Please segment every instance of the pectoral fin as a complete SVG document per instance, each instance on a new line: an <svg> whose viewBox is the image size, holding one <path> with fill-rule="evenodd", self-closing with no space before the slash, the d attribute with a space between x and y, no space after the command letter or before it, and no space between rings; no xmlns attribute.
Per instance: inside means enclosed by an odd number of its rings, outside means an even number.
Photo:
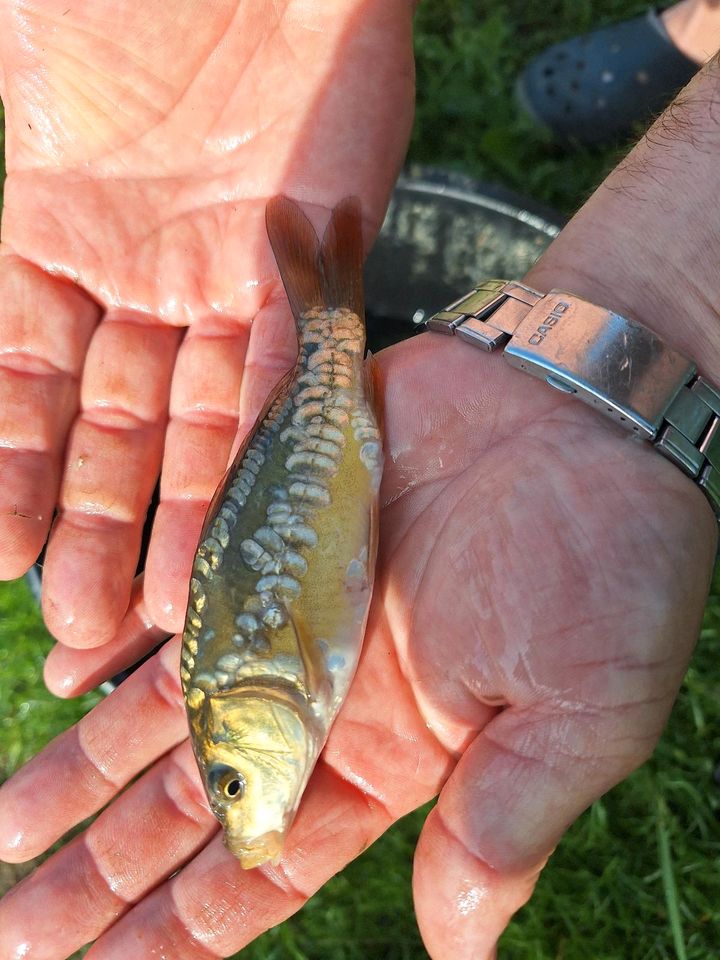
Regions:
<svg viewBox="0 0 720 960"><path fill-rule="evenodd" d="M363 372L366 395L369 403L375 414L378 428L381 438L383 434L384 418L384 411L382 381L379 365L374 355L368 350L363 368Z"/></svg>
<svg viewBox="0 0 720 960"><path fill-rule="evenodd" d="M297 611L291 611L291 623L295 633L299 651L305 671L308 697L311 702L326 699L331 693L331 686L327 671L323 654L315 638L307 628L305 621Z"/></svg>

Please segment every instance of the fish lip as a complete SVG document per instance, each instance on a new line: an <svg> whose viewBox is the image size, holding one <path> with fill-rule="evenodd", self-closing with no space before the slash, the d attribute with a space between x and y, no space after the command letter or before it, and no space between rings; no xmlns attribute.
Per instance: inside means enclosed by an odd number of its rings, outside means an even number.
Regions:
<svg viewBox="0 0 720 960"><path fill-rule="evenodd" d="M227 847L233 855L237 858L244 869L250 869L271 861L275 865L279 862L283 849L285 837L283 832L273 830L251 840L235 838L229 833L225 834L224 840Z"/></svg>

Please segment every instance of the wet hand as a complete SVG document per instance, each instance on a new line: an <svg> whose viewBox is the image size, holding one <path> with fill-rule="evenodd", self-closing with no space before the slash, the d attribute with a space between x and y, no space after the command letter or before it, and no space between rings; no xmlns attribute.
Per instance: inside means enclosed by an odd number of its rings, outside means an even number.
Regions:
<svg viewBox="0 0 720 960"><path fill-rule="evenodd" d="M394 348L380 358L385 387L387 457L380 564L366 646L359 673L306 794L281 864L245 873L221 845L188 748L178 682L178 649L174 640L74 729L64 734L0 790L0 854L14 861L34 856L90 813L110 804L90 827L2 902L0 948L12 955L59 958L95 937L94 959L168 953L179 959L228 955L298 908L308 896L401 815L439 792L440 801L426 823L416 854L415 901L422 933L435 960L489 959L510 915L528 897L548 855L575 815L648 756L666 720L698 631L715 548L716 524L701 493L672 465L574 401L459 343L428 335ZM532 278L538 287L563 286L637 316L695 358L717 382L720 369L714 309L717 172L712 103L701 77L696 101L674 108L694 137L652 137L555 244ZM49 685L78 693L118 667L128 645L136 655L157 642L139 583L125 623L110 644L86 652L56 648L48 663ZM41 790L47 814L40 820L26 802ZM678 237L699 256L677 262Z"/></svg>
<svg viewBox="0 0 720 960"><path fill-rule="evenodd" d="M367 640L359 672L306 793L280 865L245 872L223 846L206 803L189 745L178 680L178 643L174 640L72 730L62 735L0 790L0 855L15 861L38 854L73 825L110 802L94 824L53 857L0 905L0 955L15 956L24 942L31 958L61 959L86 941L99 938L88 956L105 960L170 952L175 959L227 956L300 907L306 898L401 816L440 792L440 801L425 824L416 854L414 885L418 921L435 960L489 957L509 917L530 895L539 871L564 830L587 805L646 758L660 734L683 674L698 629L714 550L714 521L702 495L670 464L582 406L458 342L428 334L379 355L385 388L386 449L380 562ZM140 591L125 636L102 648L75 652L57 648L47 668L56 679L71 669L77 691L97 683L119 646L132 642L136 653L157 640L145 634ZM44 816L38 819L23 800L42 789ZM118 790L143 771L141 778L115 800Z"/></svg>
<svg viewBox="0 0 720 960"><path fill-rule="evenodd" d="M32 4L11 0L0 11L1 92L6 109L7 169L0 258L0 578L19 577L35 559L52 527L44 568L43 613L53 636L73 647L91 647L111 640L127 612L148 502L162 468L162 490L146 565L145 601L155 623L169 632L182 629L191 559L207 504L227 463L239 419L246 430L269 390L289 365L296 349L265 236L264 211L268 198L280 192L325 209L353 191L361 196L369 241L379 226L406 145L412 113L411 4L238 1L67 4L59 0Z"/></svg>

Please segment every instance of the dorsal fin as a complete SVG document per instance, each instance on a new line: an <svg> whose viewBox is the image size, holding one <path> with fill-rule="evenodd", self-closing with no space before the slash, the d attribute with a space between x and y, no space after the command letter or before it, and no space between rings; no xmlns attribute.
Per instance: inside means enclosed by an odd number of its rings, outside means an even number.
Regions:
<svg viewBox="0 0 720 960"><path fill-rule="evenodd" d="M357 197L347 197L334 208L324 234L320 250L320 257L323 268L323 287L326 305L332 307L348 307L361 318L364 310L362 281L363 247L360 203Z"/></svg>
<svg viewBox="0 0 720 960"><path fill-rule="evenodd" d="M306 311L322 306L324 300L321 281L320 246L314 228L299 206L285 196L276 196L269 201L266 208L266 226L268 235L293 314L297 321Z"/></svg>
<svg viewBox="0 0 720 960"><path fill-rule="evenodd" d="M269 201L266 210L267 231L292 311L297 321L309 310L320 307L348 307L361 317L363 313L362 269L363 253L360 205L357 197L349 197L340 202L333 210L321 244L310 222L299 206L285 196L278 196Z"/></svg>

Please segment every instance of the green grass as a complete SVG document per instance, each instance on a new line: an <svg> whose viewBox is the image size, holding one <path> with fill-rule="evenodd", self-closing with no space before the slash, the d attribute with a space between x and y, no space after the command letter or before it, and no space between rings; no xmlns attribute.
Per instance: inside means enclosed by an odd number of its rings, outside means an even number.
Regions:
<svg viewBox="0 0 720 960"><path fill-rule="evenodd" d="M700 644L665 735L652 761L596 804L570 830L544 872L531 903L512 922L502 942L501 956L521 960L706 960L717 957L720 922L720 789L713 780L714 765L720 760L720 579L709 603ZM515 75L526 60L546 44L605 20L643 9L645 4L610 0L424 0L417 15L418 107L410 160L452 166L483 179L494 180L571 213L618 155L571 151L548 144L517 111L511 93ZM294 918L271 931L241 954L245 960L418 960L425 956L413 917L410 886L412 850L424 816L422 812L407 818L333 880ZM41 664L50 643L23 583L0 586L0 779L93 705L94 693L74 702L55 701L42 687Z"/></svg>
<svg viewBox="0 0 720 960"><path fill-rule="evenodd" d="M0 780L5 779L10 772L31 757L50 736L72 724L98 701L100 694L91 693L72 701L62 700L49 695L42 682L42 671L44 658L52 642L43 625L36 606L24 581L17 582L0 586Z"/></svg>

